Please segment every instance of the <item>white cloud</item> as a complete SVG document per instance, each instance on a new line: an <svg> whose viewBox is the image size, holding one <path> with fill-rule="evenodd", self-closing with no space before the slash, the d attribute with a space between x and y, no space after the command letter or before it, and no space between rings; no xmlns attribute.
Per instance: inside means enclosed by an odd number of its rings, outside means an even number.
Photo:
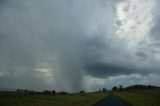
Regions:
<svg viewBox="0 0 160 106"><path fill-rule="evenodd" d="M133 48L137 47L138 46L140 42L145 41L149 42L149 32L152 26L152 22L154 17L152 13L155 6L155 2L152 0L148 1L144 0L136 1L138 0L127 0L124 2L122 2L117 5L117 21L121 23L120 25L117 25L117 34L120 38L124 39L125 42L127 42L129 48L133 50Z"/></svg>

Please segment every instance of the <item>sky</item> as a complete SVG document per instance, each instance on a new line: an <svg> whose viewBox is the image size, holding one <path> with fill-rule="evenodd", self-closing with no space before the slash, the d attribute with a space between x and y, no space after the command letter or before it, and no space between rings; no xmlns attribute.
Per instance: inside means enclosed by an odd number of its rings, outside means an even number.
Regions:
<svg viewBox="0 0 160 106"><path fill-rule="evenodd" d="M42 90L54 90L61 91L61 90L73 92L82 90L89 91L94 91L104 87L110 89L114 86L124 85L124 87L135 84L151 84L160 86L160 21L160 0L0 0L0 88L13 89L21 88L19 89Z"/></svg>

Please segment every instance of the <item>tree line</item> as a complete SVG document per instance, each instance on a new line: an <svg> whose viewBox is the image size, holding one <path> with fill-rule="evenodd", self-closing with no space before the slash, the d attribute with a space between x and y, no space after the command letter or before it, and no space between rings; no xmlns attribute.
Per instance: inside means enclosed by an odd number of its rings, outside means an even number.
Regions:
<svg viewBox="0 0 160 106"><path fill-rule="evenodd" d="M130 90L143 89L151 89L160 88L155 86L149 85L134 85L123 88L123 86L121 84L119 87L115 86L112 88L112 91L116 91L120 90L118 91L125 90Z"/></svg>

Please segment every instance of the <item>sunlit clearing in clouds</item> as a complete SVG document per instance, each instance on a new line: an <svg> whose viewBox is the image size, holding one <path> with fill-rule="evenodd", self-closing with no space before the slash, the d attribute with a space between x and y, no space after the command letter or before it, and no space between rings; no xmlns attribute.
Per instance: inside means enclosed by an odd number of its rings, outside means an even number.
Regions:
<svg viewBox="0 0 160 106"><path fill-rule="evenodd" d="M129 48L136 47L140 42L145 41L149 42L148 39L149 35L148 34L152 25L152 21L154 17L153 17L152 13L154 5L155 5L153 0L147 0L149 1L143 0L125 0L125 2L122 2L117 5L117 14L116 25L118 29L117 30L116 34L121 38L125 40L128 44L128 46Z"/></svg>

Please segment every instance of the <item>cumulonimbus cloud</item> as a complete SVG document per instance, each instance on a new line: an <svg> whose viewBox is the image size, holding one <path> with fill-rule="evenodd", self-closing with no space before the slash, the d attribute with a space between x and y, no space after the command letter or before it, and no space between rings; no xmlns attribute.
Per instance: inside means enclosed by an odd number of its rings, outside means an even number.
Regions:
<svg viewBox="0 0 160 106"><path fill-rule="evenodd" d="M85 76L89 76L93 78L109 78L115 76L136 74L143 75L156 73L159 76L159 67L158 63L160 62L159 53L160 48L152 45L160 40L152 40L152 37L158 38L158 33L159 23L153 23L153 27L147 27L155 16L150 12L159 6L153 7L155 0L150 3L144 0L142 0L143 5L140 7L138 1L131 0L130 2L115 0L79 0L75 1L71 0L56 0L52 1L34 0L16 0L12 1L6 0L0 0L0 58L0 88L20 88L37 89L41 90L46 89L51 89L73 91L78 91L88 84L87 80L85 83L82 81ZM145 10L142 14L141 10ZM135 4L136 8L133 8Z"/></svg>

